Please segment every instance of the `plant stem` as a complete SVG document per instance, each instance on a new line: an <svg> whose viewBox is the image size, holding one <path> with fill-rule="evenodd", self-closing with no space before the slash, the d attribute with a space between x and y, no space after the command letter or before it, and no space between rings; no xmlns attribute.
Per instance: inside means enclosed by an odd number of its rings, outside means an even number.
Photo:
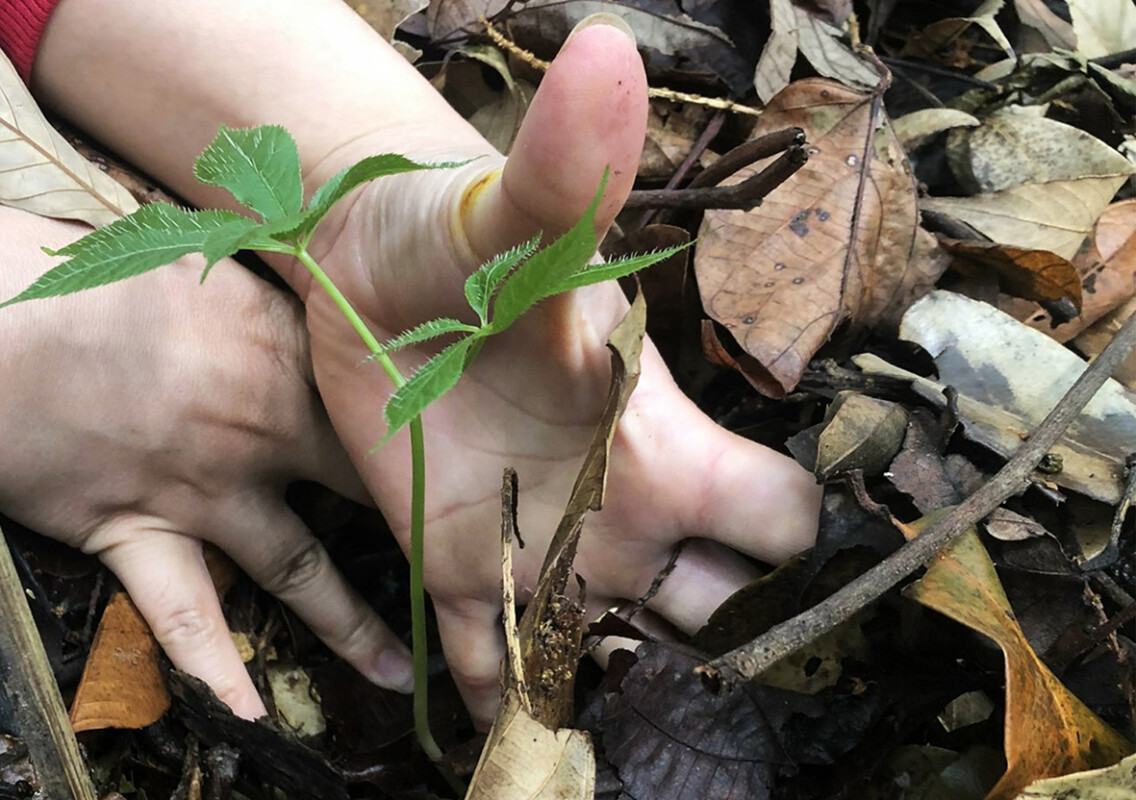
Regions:
<svg viewBox="0 0 1136 800"><path fill-rule="evenodd" d="M436 743L429 728L425 592L423 575L425 502L425 454L423 430L420 415L410 422L412 474L411 526L409 559L410 565L410 591L412 626L412 651L414 678L414 697L413 704L416 736L422 749L433 762L440 763L444 755ZM383 351L380 343L347 299L304 247L297 247L295 255L332 299L394 384L396 388L404 385L405 379L388 355Z"/></svg>

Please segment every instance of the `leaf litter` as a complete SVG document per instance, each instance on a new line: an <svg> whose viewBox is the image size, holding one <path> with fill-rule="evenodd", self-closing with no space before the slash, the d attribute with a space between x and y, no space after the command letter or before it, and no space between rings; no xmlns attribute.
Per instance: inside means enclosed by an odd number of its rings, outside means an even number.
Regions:
<svg viewBox="0 0 1136 800"><path fill-rule="evenodd" d="M776 447L786 446L828 482L818 545L733 597L693 640L642 644L635 655L616 655L605 681L576 672L580 620L570 558L585 510L603 494L599 454L567 521L549 602L533 603L564 628L560 648L532 645L519 649L490 755L499 786L513 782L519 797L547 796L554 779L571 795L619 797L899 797L975 797L1126 796L1130 744L1109 729L1130 734L1136 698L1131 631L1117 625L1136 590L1130 559L1133 529L1119 501L1131 485L1131 392L1111 384L1035 473L1032 487L984 520L985 546L1015 599L1046 568L1066 576L1021 615L1007 610L992 565L972 554L931 569L910 589L963 627L891 594L731 695L715 695L691 668L805 610L895 550L895 524L957 504L984 482L1030 433L1084 361L1098 353L1136 306L1132 164L1122 149L1136 130L1133 71L1108 60L1127 43L1131 4L1022 0L938 7L928 3L873 4L856 19L847 3L773 1L741 23L727 2L530 3L518 8L486 0L354 4L385 37L399 27L402 52L465 53L446 68L447 94L499 148L507 148L537 75L513 53L480 38L482 15L496 20L521 46L550 57L574 23L597 5L632 18L652 83L768 104L754 130L728 120L712 138L703 134L713 115L696 103L652 102L652 154L639 175L643 186L670 184L675 191L745 140L794 125L805 129L811 161L753 211L706 211L688 277L679 261L648 284L667 320L665 354L688 392L728 426ZM182 678L173 678L173 706L145 734L106 731L135 756L91 749L108 790L168 796L178 774L203 775L188 730L206 755L232 741L243 754L244 791L265 780L292 796L344 796L344 784L366 796L421 797L428 770L406 742L410 727L405 699L377 690L336 664L274 605L240 583L226 604L232 626L248 644L249 668L262 684L299 688L297 700L328 728L300 745L280 727L243 728ZM371 530L379 521L315 493L298 503L312 526L330 534L329 549L387 619L399 619L391 598L405 593L395 551L360 545L351 530ZM481 740L459 724L461 702L441 671L435 677L436 724L455 769L472 772ZM72 164L73 177L49 174L42 188L103 208L119 191ZM91 602L39 567L33 573L62 610ZM1079 644L1054 644L1086 603L1100 615L1097 629L1066 630ZM1005 668L967 627L993 633L1006 652ZM989 714L958 715L964 697L988 697ZM670 231L699 226L694 214L664 212ZM935 287L958 290L937 314L926 312L944 293L911 304ZM879 64L858 47L864 37L893 72L887 87ZM649 240L629 218L620 222L627 241ZM76 637L87 615L60 611ZM1048 784L1043 775L1104 766ZM534 735L551 744L538 758L528 744ZM1134 356L1117 376L1136 383ZM126 703L112 681L108 703ZM281 722L300 713L278 708Z"/></svg>

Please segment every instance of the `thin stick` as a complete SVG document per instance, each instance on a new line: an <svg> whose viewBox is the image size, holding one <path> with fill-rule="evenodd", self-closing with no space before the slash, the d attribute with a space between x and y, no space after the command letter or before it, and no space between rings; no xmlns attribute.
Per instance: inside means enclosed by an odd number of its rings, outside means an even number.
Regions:
<svg viewBox="0 0 1136 800"><path fill-rule="evenodd" d="M44 795L55 800L96 800L95 792L79 751L78 745L17 573L4 535L0 530L0 676L11 701L20 726L20 733L27 747Z"/></svg>
<svg viewBox="0 0 1136 800"><path fill-rule="evenodd" d="M1110 343L1080 376L1061 400L996 476L926 531L870 570L809 610L774 627L753 641L696 669L714 687L728 688L742 680L752 679L774 663L812 642L844 621L915 571L974 524L998 507L1003 501L1027 488L1032 471L1117 367L1136 346L1136 319L1135 315L1127 320Z"/></svg>
<svg viewBox="0 0 1136 800"><path fill-rule="evenodd" d="M726 99L709 97L666 89L648 87L648 97L675 102L684 102L744 115L760 116L761 110ZM551 63L537 57L532 53L522 48L503 34L483 15L479 20L485 28L487 35L493 43L539 72L546 72Z"/></svg>

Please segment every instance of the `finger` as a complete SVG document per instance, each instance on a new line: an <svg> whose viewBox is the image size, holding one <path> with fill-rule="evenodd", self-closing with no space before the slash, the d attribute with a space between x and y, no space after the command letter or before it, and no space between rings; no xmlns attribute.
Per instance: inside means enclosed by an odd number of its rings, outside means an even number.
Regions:
<svg viewBox="0 0 1136 800"><path fill-rule="evenodd" d="M299 461L293 474L320 484L357 503L374 508L376 503L368 491L335 431L317 395L313 392L310 399L314 405L311 423L305 427L307 440L300 445Z"/></svg>
<svg viewBox="0 0 1136 800"><path fill-rule="evenodd" d="M203 680L238 716L251 720L266 715L266 710L236 650L205 564L199 542L181 534L135 521L103 534L116 542L98 555L121 581L174 666Z"/></svg>
<svg viewBox="0 0 1136 800"><path fill-rule="evenodd" d="M704 539L691 539L686 541L671 573L665 577L656 593L647 603L647 607L687 634L697 633L722 603L737 591L760 577L761 573L747 561L722 544Z"/></svg>
<svg viewBox="0 0 1136 800"><path fill-rule="evenodd" d="M225 536L210 539L224 550L262 587L287 604L321 640L368 679L382 687L409 693L413 688L412 664L407 649L371 608L350 586L331 560L326 550L292 511L277 500L257 498L252 508L246 506L225 516ZM231 520L249 520L242 524Z"/></svg>
<svg viewBox="0 0 1136 800"><path fill-rule="evenodd" d="M500 180L474 186L470 191L481 191L462 204L464 228L474 251L484 258L544 230L548 237L560 234L577 220L592 200L606 167L611 169L606 192L595 221L600 234L608 229L633 184L646 130L647 102L646 77L630 29L618 19L604 14L599 20L587 19L571 35L551 65L529 107Z"/></svg>
<svg viewBox="0 0 1136 800"><path fill-rule="evenodd" d="M811 546L815 540L822 492L813 476L788 457L723 429L703 414L695 405L676 390L670 394L668 418L675 429L685 431L680 443L667 453L668 464L661 465L662 474L686 474L690 464L708 465L699 479L682 498L684 503L678 512L686 535L714 540L765 562L778 563Z"/></svg>
<svg viewBox="0 0 1136 800"><path fill-rule="evenodd" d="M505 642L500 605L474 600L466 600L449 603L435 600L435 608L438 625L448 666L476 726L482 730L489 729L501 698L501 665L505 652Z"/></svg>

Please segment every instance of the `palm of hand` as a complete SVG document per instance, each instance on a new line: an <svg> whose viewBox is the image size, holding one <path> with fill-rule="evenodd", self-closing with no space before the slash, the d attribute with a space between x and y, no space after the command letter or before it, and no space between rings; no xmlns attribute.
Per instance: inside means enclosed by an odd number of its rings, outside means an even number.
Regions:
<svg viewBox="0 0 1136 800"><path fill-rule="evenodd" d="M475 719L488 720L499 695L496 682L500 654L500 484L502 469L512 465L520 476L519 524L528 546L514 557L518 595L523 601L531 590L604 402L611 368L604 340L628 307L617 285L607 283L543 302L506 333L489 341L457 387L424 414L428 471L425 558L426 587L433 597L448 661ZM477 199L465 194L501 157L450 170L383 180L367 188L331 227L337 234L317 257L380 339L437 316L467 316L461 283L479 260L542 229L556 231L567 229L591 197L605 164L611 164L613 179L601 210L605 229L633 179L643 127L603 124L628 115L590 106L564 111L564 102L583 103L563 86L588 81L587 69L556 68L572 58L592 60L596 79L634 90L644 82L637 58L620 32L601 28L565 47L540 89L551 101L542 105L538 94L502 180ZM687 550L649 608L681 628L692 629L754 573L747 563L724 545L773 561L805 547L815 530L818 494L810 477L786 458L720 430L676 388L655 348L646 342L639 384L619 425L613 448L606 508L588 520L575 567L587 579L590 610L642 595L684 537L707 540ZM316 379L332 420L357 467L405 548L409 538L410 464L405 433L372 453L383 432L379 408L392 387L323 292L309 289L306 299ZM415 156L436 160L486 153L488 146L469 137L460 145ZM424 360L424 352L395 358L405 373ZM599 153L579 129L601 129ZM484 214L468 206L480 201Z"/></svg>

